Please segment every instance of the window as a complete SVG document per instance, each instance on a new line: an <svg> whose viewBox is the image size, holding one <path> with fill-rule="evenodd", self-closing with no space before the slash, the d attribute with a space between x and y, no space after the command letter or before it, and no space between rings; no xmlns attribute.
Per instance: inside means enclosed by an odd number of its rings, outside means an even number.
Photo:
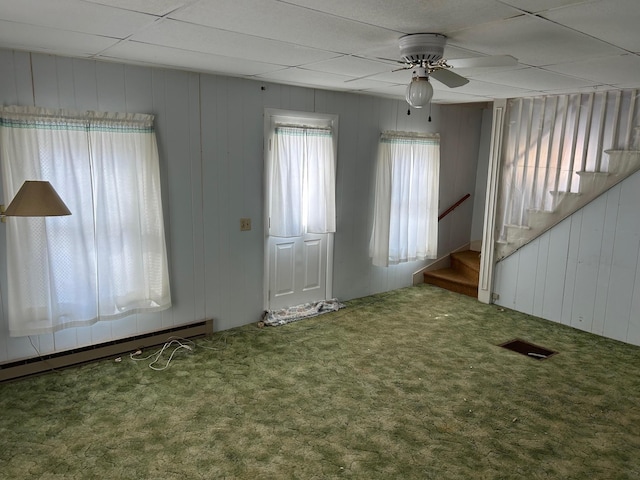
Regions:
<svg viewBox="0 0 640 480"><path fill-rule="evenodd" d="M376 174L374 217L373 229L370 245L370 254L374 265L385 266L436 257L437 253L438 224L437 217L439 181L439 135L385 133L380 137Z"/></svg>
<svg viewBox="0 0 640 480"><path fill-rule="evenodd" d="M75 113L27 107L7 107L0 110L0 151L5 199L11 199L25 179L49 180L72 212L72 216L40 218L11 218L7 224L7 252L9 329L12 336L48 333L65 328L91 324L97 321L121 318L135 313L163 310L171 305L160 190L159 163L152 116L137 114Z"/></svg>
<svg viewBox="0 0 640 480"><path fill-rule="evenodd" d="M270 223L269 234L273 236L286 237L300 236L306 233L326 233L335 232L335 175L334 142L331 124L315 126L275 123L272 138L273 157L269 167L269 215Z"/></svg>

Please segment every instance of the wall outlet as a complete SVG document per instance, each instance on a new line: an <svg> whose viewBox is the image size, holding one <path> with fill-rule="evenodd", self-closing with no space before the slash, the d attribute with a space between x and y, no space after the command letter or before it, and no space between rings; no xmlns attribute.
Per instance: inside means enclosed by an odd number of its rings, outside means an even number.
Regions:
<svg viewBox="0 0 640 480"><path fill-rule="evenodd" d="M251 219L249 218L241 218L240 221L240 230L243 231L250 231L251 229Z"/></svg>

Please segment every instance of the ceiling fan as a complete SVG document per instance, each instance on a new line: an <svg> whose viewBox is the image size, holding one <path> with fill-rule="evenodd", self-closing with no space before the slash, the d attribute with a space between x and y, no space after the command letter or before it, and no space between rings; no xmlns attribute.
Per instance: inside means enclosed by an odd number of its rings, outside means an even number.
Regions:
<svg viewBox="0 0 640 480"><path fill-rule="evenodd" d="M405 66L397 70L412 69L412 79L406 90L406 99L410 106L421 108L429 103L433 95L433 88L429 81L429 77L433 78L450 88L456 88L467 84L469 80L451 70L453 68L469 68L511 66L517 65L517 59L508 55L490 56L451 60L447 60L443 58L447 37L437 33L421 33L405 35L399 39L399 45L402 62Z"/></svg>

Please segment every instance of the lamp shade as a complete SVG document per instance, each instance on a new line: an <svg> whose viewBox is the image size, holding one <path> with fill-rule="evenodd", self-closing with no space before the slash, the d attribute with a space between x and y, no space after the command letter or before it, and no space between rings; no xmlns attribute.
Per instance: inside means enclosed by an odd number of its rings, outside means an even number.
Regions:
<svg viewBox="0 0 640 480"><path fill-rule="evenodd" d="M5 216L18 216L31 217L71 215L70 211L52 186L48 181L25 181L9 205L4 213Z"/></svg>
<svg viewBox="0 0 640 480"><path fill-rule="evenodd" d="M421 108L428 105L433 95L433 88L429 82L427 77L416 77L418 76L412 78L411 83L407 86L406 95L406 100L409 105L416 108Z"/></svg>

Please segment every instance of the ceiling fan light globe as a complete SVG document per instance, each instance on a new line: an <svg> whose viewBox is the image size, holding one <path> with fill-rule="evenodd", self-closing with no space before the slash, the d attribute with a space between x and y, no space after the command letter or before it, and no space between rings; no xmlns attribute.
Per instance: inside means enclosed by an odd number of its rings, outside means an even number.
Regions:
<svg viewBox="0 0 640 480"><path fill-rule="evenodd" d="M417 78L413 78L411 82L407 87L405 99L409 105L415 108L421 108L429 104L433 96L433 88L427 78L423 77L419 77Z"/></svg>

